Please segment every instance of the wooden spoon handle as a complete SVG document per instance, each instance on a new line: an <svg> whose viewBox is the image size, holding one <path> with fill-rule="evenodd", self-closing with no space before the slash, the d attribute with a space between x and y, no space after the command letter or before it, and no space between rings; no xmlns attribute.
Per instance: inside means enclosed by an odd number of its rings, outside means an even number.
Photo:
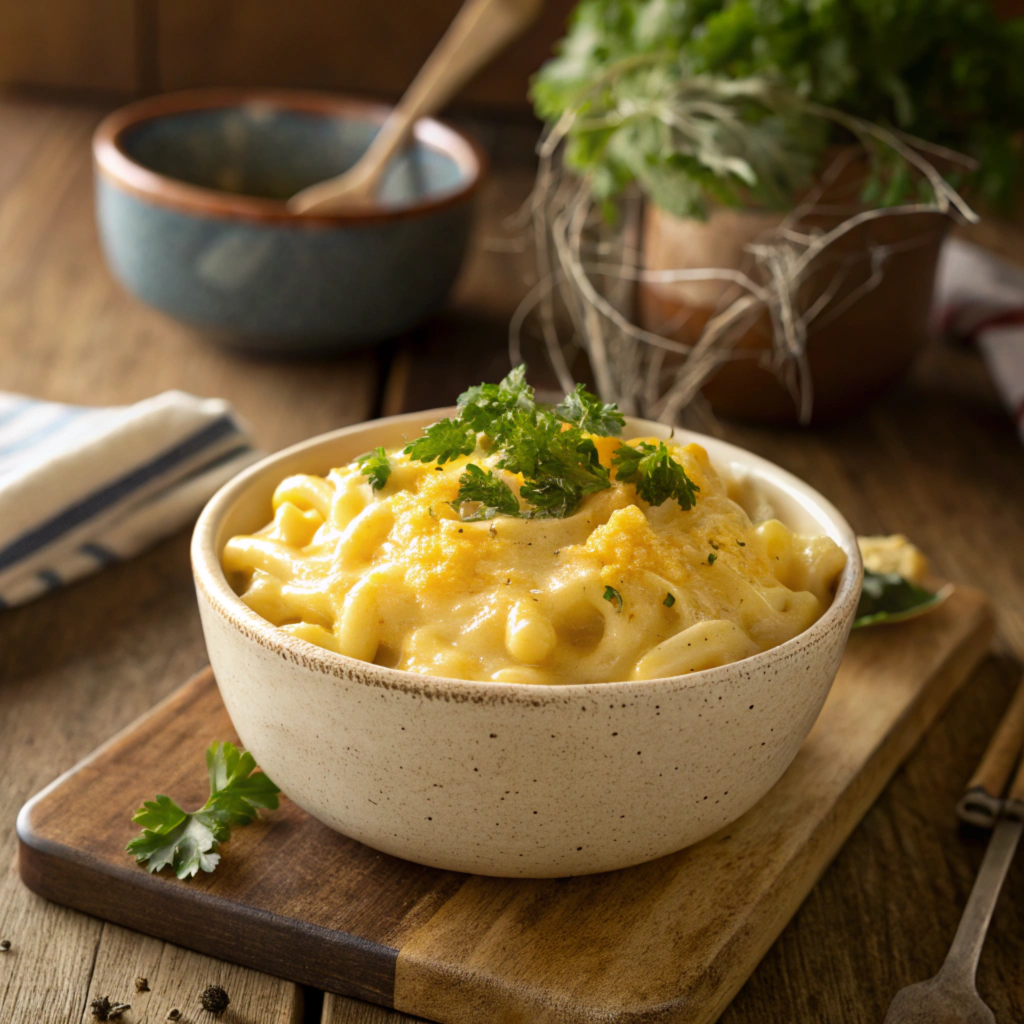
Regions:
<svg viewBox="0 0 1024 1024"><path fill-rule="evenodd" d="M442 108L461 87L501 49L531 23L543 4L543 0L465 0L448 29L355 167L348 172L303 190L291 199L289 206L299 213L330 213L357 199L371 197L386 165L404 143L417 119Z"/></svg>
<svg viewBox="0 0 1024 1024"><path fill-rule="evenodd" d="M1024 821L1024 754L1022 754L1016 775L1010 789L1004 809L1004 816L1014 818L1020 821Z"/></svg>
<svg viewBox="0 0 1024 1024"><path fill-rule="evenodd" d="M1024 680L1022 680L967 787L966 791L958 805L957 812L961 819L970 823L990 827L1004 810L1004 793L1024 746ZM1008 799L1024 806L1024 758Z"/></svg>

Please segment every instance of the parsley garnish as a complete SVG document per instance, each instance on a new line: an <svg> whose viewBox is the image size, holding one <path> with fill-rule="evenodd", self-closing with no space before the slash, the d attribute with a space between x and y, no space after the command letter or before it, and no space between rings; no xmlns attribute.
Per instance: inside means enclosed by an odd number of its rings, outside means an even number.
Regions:
<svg viewBox="0 0 1024 1024"><path fill-rule="evenodd" d="M563 518L574 514L585 496L611 487L611 475L588 434L619 435L626 421L615 405L603 403L579 384L556 408L537 402L522 365L514 369L498 384L480 384L469 389L458 398L459 416L435 423L403 450L416 461L441 463L474 453L479 433L484 447L496 456L495 467L523 477L518 498L504 482L478 467L461 475L458 499L452 504L459 510L464 502L479 502L479 508L463 518L482 519L501 514L531 518ZM657 446L644 442L636 447L622 445L615 454L619 478L636 484L638 494L654 506L675 496L683 510L692 507L698 488L661 441Z"/></svg>
<svg viewBox="0 0 1024 1024"><path fill-rule="evenodd" d="M519 502L510 487L501 479L495 478L491 470L484 471L480 466L471 463L467 465L459 480L460 485L457 499L452 504L464 521L476 521L493 519L498 513L518 517L520 513ZM476 509L468 513L462 507L466 502L479 504Z"/></svg>
<svg viewBox="0 0 1024 1024"><path fill-rule="evenodd" d="M660 505L671 498L675 498L683 511L693 508L700 487L689 478L684 467L674 459L663 441L659 441L656 445L643 441L635 446L621 445L613 455L612 462L619 480L635 484L639 496L652 505Z"/></svg>
<svg viewBox="0 0 1024 1024"><path fill-rule="evenodd" d="M158 795L154 801L147 801L133 816L132 821L143 826L143 832L126 846L126 850L151 872L158 872L169 864L180 879L194 876L199 871L212 872L220 861L219 845L229 839L231 826L246 825L255 819L258 808L277 809L280 790L264 773L257 771L253 756L226 742L212 744L205 754L210 785L210 799L197 811L188 814L170 797Z"/></svg>
<svg viewBox="0 0 1024 1024"><path fill-rule="evenodd" d="M604 600L609 601L615 608L617 613L621 613L623 606L623 599L620 593L614 588L607 584L603 596Z"/></svg>
<svg viewBox="0 0 1024 1024"><path fill-rule="evenodd" d="M373 490L381 490L386 484L392 469L390 461L384 448L379 447L361 456L356 461L361 467L361 472L369 478L370 485Z"/></svg>
<svg viewBox="0 0 1024 1024"><path fill-rule="evenodd" d="M498 384L481 384L472 387L458 397L457 403L460 410L460 418L471 426L474 431L482 432L495 439L501 436L501 429L496 429L502 419L516 410L530 414L537 409L533 390L525 381L525 363L515 368Z"/></svg>
<svg viewBox="0 0 1024 1024"><path fill-rule="evenodd" d="M564 425L549 412L539 415L513 414L498 466L523 475L524 482L520 490L522 498L534 506L533 518L562 518L574 513L585 496L610 487L610 472L600 461L597 449L579 428Z"/></svg>
<svg viewBox="0 0 1024 1024"><path fill-rule="evenodd" d="M583 384L577 384L575 389L563 399L556 408L556 412L564 421L574 424L585 432L605 436L620 436L626 420L615 404L603 404L598 397L587 391Z"/></svg>
<svg viewBox="0 0 1024 1024"><path fill-rule="evenodd" d="M710 552L707 560L709 565L713 565L716 560L718 556L715 552Z"/></svg>
<svg viewBox="0 0 1024 1024"><path fill-rule="evenodd" d="M673 594L670 591L666 596L663 602L665 606L670 608L674 605L676 600Z"/></svg>
<svg viewBox="0 0 1024 1024"><path fill-rule="evenodd" d="M436 461L440 465L461 456L473 454L477 443L476 431L469 423L445 418L426 428L425 434L406 445L403 450L415 460L427 463Z"/></svg>

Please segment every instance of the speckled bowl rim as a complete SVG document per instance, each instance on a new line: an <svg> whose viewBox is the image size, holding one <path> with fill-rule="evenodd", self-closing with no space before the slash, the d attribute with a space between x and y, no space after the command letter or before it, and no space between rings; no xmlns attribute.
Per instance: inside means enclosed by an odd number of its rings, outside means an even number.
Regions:
<svg viewBox="0 0 1024 1024"><path fill-rule="evenodd" d="M283 658L320 673L375 687L418 693L430 699L460 702L503 703L511 702L536 706L564 702L566 697L595 698L623 695L644 686L711 686L735 673L739 665L753 669L762 663L801 658L801 647L852 621L859 599L863 570L856 534L830 501L794 475L763 458L731 444L692 431L684 431L686 438L724 450L734 461L766 476L806 507L813 507L828 520L847 558L833 602L817 622L789 641L739 662L687 674L650 680L554 685L459 680L411 673L368 663L323 649L279 630L248 607L231 588L222 569L215 541L223 519L254 481L281 461L383 425L419 427L453 412L451 408L422 411L368 421L320 435L277 452L252 465L222 487L205 506L195 526L190 550L196 589L206 598L212 609L244 637ZM669 436L667 426L631 417L627 423L653 435Z"/></svg>
<svg viewBox="0 0 1024 1024"><path fill-rule="evenodd" d="M97 174L146 201L198 216L277 223L295 227L353 227L427 216L467 201L476 192L488 165L483 149L465 133L435 118L420 118L413 131L418 142L454 160L464 180L461 185L409 203L381 208L351 210L335 214L301 215L288 210L285 201L235 194L192 184L151 169L131 158L122 145L127 133L142 124L168 116L202 110L235 108L254 105L326 116L346 116L356 120L382 123L393 108L386 105L343 95L301 90L233 88L188 89L143 99L116 110L103 119L93 134L93 156Z"/></svg>

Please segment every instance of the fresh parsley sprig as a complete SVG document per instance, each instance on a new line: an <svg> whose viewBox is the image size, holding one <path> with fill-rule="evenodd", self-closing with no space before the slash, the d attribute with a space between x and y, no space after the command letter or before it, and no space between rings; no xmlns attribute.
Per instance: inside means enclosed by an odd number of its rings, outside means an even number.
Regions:
<svg viewBox="0 0 1024 1024"><path fill-rule="evenodd" d="M531 518L563 518L574 513L585 496L610 487L609 469L602 465L594 442L579 429L559 419L549 410L538 410L532 413L517 411L504 419L504 436L497 467L523 475L524 482L520 490L521 496L534 507L530 512Z"/></svg>
<svg viewBox="0 0 1024 1024"><path fill-rule="evenodd" d="M187 813L171 798L161 795L143 805L133 816L132 820L143 827L143 832L129 843L125 849L154 874L169 865L180 880L191 877L200 871L213 872L220 860L219 845L229 840L232 826L247 825L256 818L258 809L277 809L280 789L262 772L258 771L253 756L247 752L241 752L230 742L212 744L205 754L211 792L208 800L198 811Z"/></svg>
<svg viewBox="0 0 1024 1024"><path fill-rule="evenodd" d="M437 422L403 449L413 460L442 463L474 453L480 434L482 446L496 455L495 467L522 476L518 499L506 483L478 466L469 465L460 478L460 488L454 506L464 518L487 519L499 514L529 518L564 518L575 513L586 496L611 487L611 475L590 435L620 436L626 419L614 404L606 404L580 384L555 407L537 402L522 365L512 370L500 383L475 385L458 397L458 416ZM619 478L636 484L639 495L654 506L675 497L684 510L693 506L698 488L664 445L643 442L636 446L621 445L613 456Z"/></svg>
<svg viewBox="0 0 1024 1024"><path fill-rule="evenodd" d="M460 419L478 433L484 433L499 443L504 439L503 421L516 411L532 415L538 408L534 395L534 391L525 381L525 363L515 368L499 384L485 383L473 386L458 397L457 404L460 410Z"/></svg>
<svg viewBox="0 0 1024 1024"><path fill-rule="evenodd" d="M616 405L602 403L598 397L588 392L583 384L577 384L574 390L567 395L556 407L555 411L564 421L575 425L585 432L605 436L620 436L625 425L625 418Z"/></svg>
<svg viewBox="0 0 1024 1024"><path fill-rule="evenodd" d="M508 484L493 475L491 470L484 471L480 466L470 463L459 479L460 487L456 501L451 503L464 521L490 520L500 513L518 518L521 513L519 502ZM465 503L476 504L472 510L468 511L462 507Z"/></svg>
<svg viewBox="0 0 1024 1024"><path fill-rule="evenodd" d="M428 463L436 461L440 465L460 457L472 454L477 444L477 432L469 422L445 418L426 428L425 434L406 445L403 451L417 461Z"/></svg>
<svg viewBox="0 0 1024 1024"><path fill-rule="evenodd" d="M356 461L361 466L361 472L369 478L371 489L375 491L383 489L389 479L392 469L390 461L384 448L379 447L358 457Z"/></svg>
<svg viewBox="0 0 1024 1024"><path fill-rule="evenodd" d="M688 475L684 467L674 459L663 441L659 441L656 445L643 441L634 446L622 445L613 453L612 462L619 480L635 484L639 496L652 505L659 505L674 497L684 511L693 507L700 488Z"/></svg>

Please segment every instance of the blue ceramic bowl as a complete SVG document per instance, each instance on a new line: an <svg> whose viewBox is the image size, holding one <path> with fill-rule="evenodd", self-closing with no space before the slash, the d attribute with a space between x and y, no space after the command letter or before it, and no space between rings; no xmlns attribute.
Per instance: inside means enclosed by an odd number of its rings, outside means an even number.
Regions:
<svg viewBox="0 0 1024 1024"><path fill-rule="evenodd" d="M347 98L306 92L209 89L164 95L137 102L108 116L94 134L97 217L106 258L119 280L141 300L177 318L212 332L221 341L255 351L282 353L327 353L398 334L416 325L442 304L460 268L470 230L472 200L485 163L477 147L460 133L433 119L421 119L406 153L392 162L381 184L379 203L373 209L336 215L304 217L288 212L285 200L300 189L346 170L361 156L388 113L388 108Z"/></svg>

